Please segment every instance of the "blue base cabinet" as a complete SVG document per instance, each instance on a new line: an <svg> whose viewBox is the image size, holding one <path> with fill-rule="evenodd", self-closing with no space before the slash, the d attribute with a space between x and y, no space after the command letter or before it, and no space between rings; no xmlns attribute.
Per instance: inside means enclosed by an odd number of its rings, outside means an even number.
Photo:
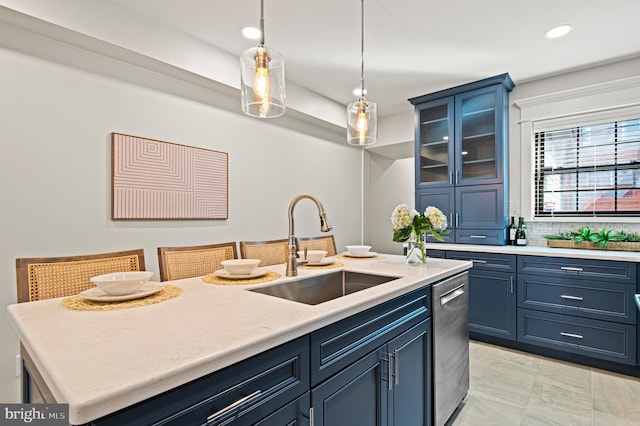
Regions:
<svg viewBox="0 0 640 426"><path fill-rule="evenodd" d="M518 341L612 362L637 366L637 312L633 299L637 286L637 264L628 262L537 256L518 256Z"/></svg>
<svg viewBox="0 0 640 426"><path fill-rule="evenodd" d="M509 340L516 340L517 336L516 323L516 256L512 255L489 253L454 251L445 251L445 257L449 259L464 260L473 262L473 267L469 272L469 331L471 335L491 336Z"/></svg>
<svg viewBox="0 0 640 426"><path fill-rule="evenodd" d="M349 367L325 381L312 390L312 408L313 424L332 426L381 426L385 425L420 426L431 424L431 320L427 319L391 341L387 344L370 353Z"/></svg>
<svg viewBox="0 0 640 426"><path fill-rule="evenodd" d="M310 383L309 366L309 337L305 336L290 342L179 387L95 421L92 425L136 426L143 425L172 425L181 426L187 424L225 425L230 424L254 424L270 416L308 391ZM309 413L306 406L303 413ZM278 424L267 422L263 424Z"/></svg>
<svg viewBox="0 0 640 426"><path fill-rule="evenodd" d="M388 411L389 425L408 426L418 426L431 424L431 415L432 411L431 400L431 393L432 373L431 369L432 351L432 336L431 319L428 319L406 332L389 343L386 348L389 371L387 384L389 389L388 397L389 405Z"/></svg>
<svg viewBox="0 0 640 426"><path fill-rule="evenodd" d="M431 307L431 288L429 287L408 294L322 329L311 334L311 374L313 387L311 394L313 424L330 426L339 425L386 425L419 426L432 424L431 377L432 350Z"/></svg>
<svg viewBox="0 0 640 426"><path fill-rule="evenodd" d="M473 267L469 272L469 336L474 339L560 359L640 377L640 328L638 324L639 313L633 296L640 291L640 263L632 262L515 254L493 253L430 249L426 250L430 257L472 261Z"/></svg>

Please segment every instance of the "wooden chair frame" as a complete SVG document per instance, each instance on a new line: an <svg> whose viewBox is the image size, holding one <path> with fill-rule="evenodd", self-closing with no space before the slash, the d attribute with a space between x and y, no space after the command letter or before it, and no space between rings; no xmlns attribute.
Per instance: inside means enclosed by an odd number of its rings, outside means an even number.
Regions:
<svg viewBox="0 0 640 426"><path fill-rule="evenodd" d="M242 258L253 258L262 260L259 266L268 266L278 264L286 263L288 254L288 239L283 239L260 241L240 241L240 253Z"/></svg>
<svg viewBox="0 0 640 426"><path fill-rule="evenodd" d="M191 246L159 247L157 250L161 281L167 281L177 279L181 279L206 275L222 268L220 262L224 260L234 259L238 258L237 246L235 241L206 245Z"/></svg>
<svg viewBox="0 0 640 426"><path fill-rule="evenodd" d="M335 256L337 253L334 237L333 235L326 235L328 236L308 237L303 237L297 238L297 243L296 243L298 251L302 250L306 247L310 250L327 250L327 256Z"/></svg>
<svg viewBox="0 0 640 426"><path fill-rule="evenodd" d="M129 271L145 271L144 249L138 249L132 250L97 254L56 257L22 258L16 259L17 292L17 299L19 303L50 298L74 295L94 286L89 279L94 276L112 272ZM57 270L66 267L68 268L67 272L72 276L73 283L61 283L65 288L40 292L38 288L40 277L44 282L48 279L62 281L66 279L64 270ZM41 272L51 268L50 272Z"/></svg>

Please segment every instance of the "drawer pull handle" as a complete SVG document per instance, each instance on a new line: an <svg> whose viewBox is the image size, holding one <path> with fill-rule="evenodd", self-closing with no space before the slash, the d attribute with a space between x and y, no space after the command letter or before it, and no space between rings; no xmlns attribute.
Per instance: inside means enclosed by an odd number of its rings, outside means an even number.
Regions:
<svg viewBox="0 0 640 426"><path fill-rule="evenodd" d="M562 336L575 338L579 339L583 339L583 336L578 334L562 332L560 333Z"/></svg>
<svg viewBox="0 0 640 426"><path fill-rule="evenodd" d="M256 390L256 391L246 396L241 398L225 407L213 414L207 417L207 423L211 423L215 421L244 403L248 402L248 401L257 397L261 395L261 390Z"/></svg>
<svg viewBox="0 0 640 426"><path fill-rule="evenodd" d="M470 235L470 238L477 239L485 239L488 237L485 235Z"/></svg>
<svg viewBox="0 0 640 426"><path fill-rule="evenodd" d="M584 300L583 297L567 295L561 295L560 297L564 299L575 300L579 301L583 301Z"/></svg>
<svg viewBox="0 0 640 426"><path fill-rule="evenodd" d="M474 263L482 264L486 264L487 262L488 261L480 260L472 259L470 260Z"/></svg>
<svg viewBox="0 0 640 426"><path fill-rule="evenodd" d="M583 272L583 268L575 267L561 267L560 269L565 271L578 272Z"/></svg>

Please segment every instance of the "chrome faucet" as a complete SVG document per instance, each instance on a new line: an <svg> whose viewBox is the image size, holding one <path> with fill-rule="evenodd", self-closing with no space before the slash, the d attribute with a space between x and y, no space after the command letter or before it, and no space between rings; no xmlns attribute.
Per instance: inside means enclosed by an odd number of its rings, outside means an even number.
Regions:
<svg viewBox="0 0 640 426"><path fill-rule="evenodd" d="M298 262L296 258L297 249L296 244L296 238L294 234L294 229L293 210L298 201L304 198L311 199L316 205L319 211L321 228L321 232L329 232L332 228L327 219L323 206L317 197L311 194L299 194L291 201L288 212L289 229L288 244L288 254L286 272L286 276L297 276L297 270Z"/></svg>

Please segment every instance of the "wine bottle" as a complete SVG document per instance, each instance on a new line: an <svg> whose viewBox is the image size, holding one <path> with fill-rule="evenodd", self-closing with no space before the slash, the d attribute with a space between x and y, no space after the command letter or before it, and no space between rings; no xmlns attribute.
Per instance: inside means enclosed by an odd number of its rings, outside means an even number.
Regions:
<svg viewBox="0 0 640 426"><path fill-rule="evenodd" d="M521 246L525 246L527 243L526 229L526 225L524 223L524 219L523 217L519 217L519 221L518 226L516 233L516 245Z"/></svg>
<svg viewBox="0 0 640 426"><path fill-rule="evenodd" d="M515 223L515 219L512 215L511 220L511 222L508 229L509 231L509 237L508 241L509 245L516 245L516 236L517 228Z"/></svg>

